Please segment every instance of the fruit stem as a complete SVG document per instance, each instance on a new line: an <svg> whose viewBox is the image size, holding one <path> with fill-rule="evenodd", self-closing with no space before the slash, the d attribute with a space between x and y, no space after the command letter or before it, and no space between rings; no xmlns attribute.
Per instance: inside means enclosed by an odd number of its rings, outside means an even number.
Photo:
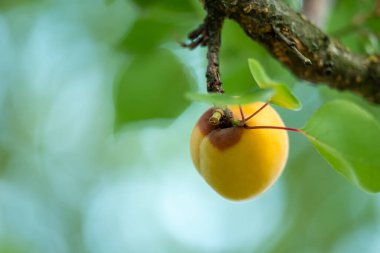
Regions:
<svg viewBox="0 0 380 253"><path fill-rule="evenodd" d="M245 122L254 117L255 116L267 106L270 104L268 102L266 103L262 106L255 112L247 118L246 117Z"/></svg>
<svg viewBox="0 0 380 253"><path fill-rule="evenodd" d="M220 121L224 114L224 110L219 108L215 110L212 115L209 119L209 121L212 125L216 126L219 125Z"/></svg>
<svg viewBox="0 0 380 253"><path fill-rule="evenodd" d="M249 129L272 129L285 130L295 132L302 133L302 130L301 130L297 128L282 127L278 126L249 126L245 125L244 128Z"/></svg>

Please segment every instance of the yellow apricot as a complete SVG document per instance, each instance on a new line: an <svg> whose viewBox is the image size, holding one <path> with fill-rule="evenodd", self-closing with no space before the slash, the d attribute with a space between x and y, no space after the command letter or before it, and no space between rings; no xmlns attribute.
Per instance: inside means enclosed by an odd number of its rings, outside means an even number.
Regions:
<svg viewBox="0 0 380 253"><path fill-rule="evenodd" d="M271 186L279 177L287 161L289 144L287 131L275 129L248 129L241 126L236 126L225 128L215 127L210 124L209 120L213 113L213 109L209 109L200 118L194 128L191 136L190 145L191 156L194 164L198 171L212 188L227 199L236 200L243 200L251 198L263 192ZM272 107L268 105L257 114L245 123L250 126L271 126L284 127L284 124L280 117ZM261 108L265 104L261 102L256 102L242 107L245 117L249 116ZM238 106L229 106L235 120L241 120L240 112Z"/></svg>

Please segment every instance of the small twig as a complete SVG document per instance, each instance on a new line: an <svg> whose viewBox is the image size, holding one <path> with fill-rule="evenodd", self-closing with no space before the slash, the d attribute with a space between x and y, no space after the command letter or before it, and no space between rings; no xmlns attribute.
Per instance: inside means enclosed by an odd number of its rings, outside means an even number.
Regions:
<svg viewBox="0 0 380 253"><path fill-rule="evenodd" d="M197 38L192 41L188 43L179 42L182 47L191 49L191 50L199 46L199 45L203 45L204 43L204 37L199 37Z"/></svg>
<svg viewBox="0 0 380 253"><path fill-rule="evenodd" d="M187 43L181 42L179 40L179 43L182 47L191 49L191 50L196 48L199 46L207 46L208 42L208 38L207 33L205 28L205 24L202 24L194 30L188 34L188 39L191 41Z"/></svg>
<svg viewBox="0 0 380 253"><path fill-rule="evenodd" d="M196 29L188 34L188 38L191 40L193 40L204 34L205 27L204 24L200 24Z"/></svg>
<svg viewBox="0 0 380 253"><path fill-rule="evenodd" d="M297 57L303 61L304 65L308 66L312 65L312 63L310 59L306 57L297 49L296 44L296 43L287 38L281 31L278 27L274 26L272 26L273 30L278 37L284 42L288 45L288 46L297 56Z"/></svg>

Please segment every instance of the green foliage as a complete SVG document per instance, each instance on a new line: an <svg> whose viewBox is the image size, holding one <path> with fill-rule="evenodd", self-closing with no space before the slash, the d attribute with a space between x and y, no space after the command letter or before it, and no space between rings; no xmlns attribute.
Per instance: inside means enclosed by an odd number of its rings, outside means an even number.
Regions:
<svg viewBox="0 0 380 253"><path fill-rule="evenodd" d="M183 39L190 28L191 29L198 21L195 16L188 13L174 12L162 7L160 1L154 1L160 3L157 8L153 6L148 8L144 12L140 14L132 26L124 35L118 44L118 48L125 52L136 54L148 54L157 49L165 43L170 42L176 42L176 39ZM186 20L186 22L178 22L178 20Z"/></svg>
<svg viewBox="0 0 380 253"><path fill-rule="evenodd" d="M291 133L291 146L288 163L278 184L254 201L237 205L217 198L191 167L188 144L191 129L206 106L197 104L185 111L190 102L184 99L184 93L206 89L205 74L205 49L197 49L191 52L175 44L176 39L185 40L187 33L202 22L205 13L198 0L98 0L31 0L1 0L0 39L0 253L69 252L209 252L333 252L338 253L379 252L379 195L364 193L333 170L303 136ZM338 98L350 99L380 118L379 106L352 99L352 93L334 91L326 86L319 88L299 82L259 44L251 40L235 22L226 19L223 30L220 65L225 93L251 97L250 91L254 83L247 67L247 58L257 59L270 77L285 83L303 103L303 109L297 112L278 108L285 122L292 127L303 123L321 103ZM331 10L327 29L331 32L347 26L359 14L369 14L373 9L374 0L337 0ZM374 19L342 36L346 45L360 52L378 50L379 19ZM325 112L320 122L334 120L341 127L327 126L337 132L356 127L363 131L351 134L368 135L362 122L333 119ZM376 134L371 131L372 142L358 143L377 149ZM350 136L333 147L348 144L355 145ZM114 115L122 129L114 136ZM302 1L286 0L298 8ZM166 127L160 127L161 120L144 120L165 118ZM357 150L355 155L359 154L368 159L364 151ZM358 117L369 127L368 118ZM190 81L189 75L194 75L198 82Z"/></svg>
<svg viewBox="0 0 380 253"><path fill-rule="evenodd" d="M253 58L260 62L268 74L268 75L284 82L291 86L296 83L296 80L288 70L276 60L268 55L268 53L264 47L251 39L247 36L238 24L229 20L226 20L223 27L222 37L221 58L220 65L224 90L228 93L239 93L251 89L252 85L255 84L247 66L246 58Z"/></svg>
<svg viewBox="0 0 380 253"><path fill-rule="evenodd" d="M43 2L45 0L35 0L31 1L25 0L1 0L0 3L0 10L7 10L21 6L28 4L35 4Z"/></svg>
<svg viewBox="0 0 380 253"><path fill-rule="evenodd" d="M10 241L0 241L0 252L3 253L25 253L29 252L24 245L22 246L17 244L17 242L11 242L11 239L8 240Z"/></svg>
<svg viewBox="0 0 380 253"><path fill-rule="evenodd" d="M159 0L161 1L153 0L133 0L134 4L135 3L142 8L147 8L158 7L166 9L175 12L188 12L193 10L193 5L192 5L190 0L183 0L179 1L175 0Z"/></svg>
<svg viewBox="0 0 380 253"><path fill-rule="evenodd" d="M338 0L334 6L333 11L334 15L330 15L327 30L332 36L336 37L354 52L366 53L373 53L375 52L380 53L380 48L376 46L374 48L374 40L378 41L380 36L378 32L380 28L380 17L374 13L376 1L370 0L357 1L355 0Z"/></svg>
<svg viewBox="0 0 380 253"><path fill-rule="evenodd" d="M360 107L350 102L342 100L336 100L328 103L321 107L311 118L307 123L303 130L307 137L324 158L329 162L332 167L353 183L370 192L380 192L380 149L376 147L380 141L380 126L377 120L369 113Z"/></svg>
<svg viewBox="0 0 380 253"><path fill-rule="evenodd" d="M329 32L332 32L341 29L341 28L353 25L354 19L360 16L371 14L374 9L375 1L371 0L364 0L360 1L354 0L338 0L333 7L333 15L330 15L328 18L329 23L327 28Z"/></svg>
<svg viewBox="0 0 380 253"><path fill-rule="evenodd" d="M172 119L176 117L189 105L189 101L184 98L184 94L193 89L193 82L190 77L189 69L174 56L172 44L180 34L181 38L192 26L196 16L190 16L194 11L193 0L179 1L166 0L162 1L147 1L133 0L135 4L141 8L140 12L130 29L124 35L116 46L121 52L131 54L133 61L119 71L119 76L115 82L114 92L115 116L115 128L119 129L125 124L146 119ZM178 22L178 20L186 20L186 22ZM179 48L179 44L174 44Z"/></svg>
<svg viewBox="0 0 380 253"><path fill-rule="evenodd" d="M2 146L0 146L0 176L3 171L7 166L10 160L10 156L11 156L10 152L7 150Z"/></svg>
<svg viewBox="0 0 380 253"><path fill-rule="evenodd" d="M116 118L116 129L128 122L154 118L175 118L190 104L184 97L185 92L191 90L191 83L188 75L181 64L171 52L165 49L157 50L152 54L144 57L137 57L121 72L120 76L116 81L114 92L114 98Z"/></svg>
<svg viewBox="0 0 380 253"><path fill-rule="evenodd" d="M203 94L201 93L186 93L186 97L194 101L204 102L213 104L221 106L226 105L242 105L254 102L260 101L264 101L264 102L269 100L273 92L267 89L268 90L253 90L250 92L245 94L233 95L210 93Z"/></svg>
<svg viewBox="0 0 380 253"><path fill-rule="evenodd" d="M249 68L253 77L261 91L256 89L252 89L248 92L236 94L237 95L225 94L209 94L191 93L187 94L187 97L192 100L197 101L211 103L219 105L234 104L245 104L257 101L268 101L270 102L288 109L297 110L301 109L301 104L288 87L284 84L271 80L268 76L259 62L253 59L249 59Z"/></svg>
<svg viewBox="0 0 380 253"><path fill-rule="evenodd" d="M133 26L127 34L121 41L119 45L120 48L127 51L132 53L143 54L151 54L163 41L163 40L169 36L169 32L174 32L173 25L161 20L156 20L152 18L140 18L135 22ZM155 27L155 30L150 28ZM149 34L146 32L149 31Z"/></svg>
<svg viewBox="0 0 380 253"><path fill-rule="evenodd" d="M252 75L256 82L259 87L263 89L272 88L275 92L273 96L270 100L270 102L285 108L293 110L298 110L301 108L301 104L291 91L285 84L271 80L266 73L264 69L259 62L253 59L249 59L249 67Z"/></svg>

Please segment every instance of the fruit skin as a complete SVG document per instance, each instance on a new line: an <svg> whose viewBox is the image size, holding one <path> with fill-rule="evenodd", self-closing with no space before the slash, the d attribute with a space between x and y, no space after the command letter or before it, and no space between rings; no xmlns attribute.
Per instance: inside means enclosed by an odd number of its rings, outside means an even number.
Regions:
<svg viewBox="0 0 380 253"><path fill-rule="evenodd" d="M268 189L278 178L283 170L287 160L289 143L287 131L275 129L248 129L241 127L233 127L221 129L213 127L208 121L214 110L209 108L199 119L192 132L190 143L190 151L193 162L198 171L212 188L224 197L231 200L245 200L254 197ZM284 124L280 117L272 107L268 105L256 115L245 123L250 126L277 126L284 127ZM247 117L258 110L265 103L259 102L242 106L245 117ZM240 112L238 106L229 106L228 108L232 111L234 119L241 120Z"/></svg>

